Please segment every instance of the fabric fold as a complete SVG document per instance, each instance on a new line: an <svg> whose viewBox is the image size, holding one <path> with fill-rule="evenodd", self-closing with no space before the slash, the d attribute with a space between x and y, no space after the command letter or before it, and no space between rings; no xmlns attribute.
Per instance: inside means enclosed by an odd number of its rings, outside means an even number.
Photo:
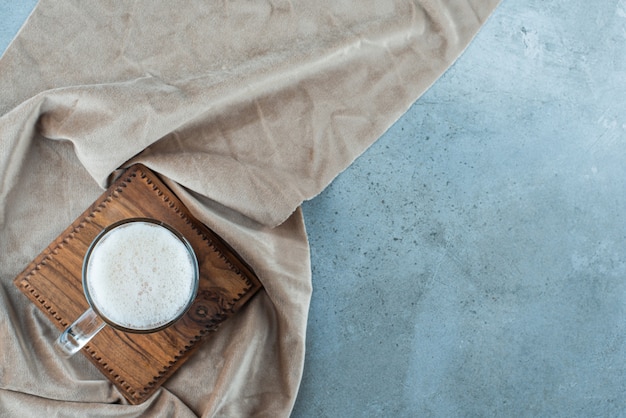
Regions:
<svg viewBox="0 0 626 418"><path fill-rule="evenodd" d="M282 32L284 44L264 46L271 49L256 52L254 59L244 62L235 54L228 63L198 68L189 61L205 58L197 50L192 57L186 56L187 45L177 45L182 51L174 62L152 63L152 68L146 68L145 59L134 58L133 63L144 63L138 78L127 78L137 67L131 64L113 80L96 84L69 85L61 83L59 87L40 93L23 105L45 109L39 120L39 131L47 138L72 140L80 161L103 188L109 173L150 146L139 160L192 189L269 226L276 226L286 219L301 202L315 196L388 128L440 74L463 49L487 13L478 16L472 4L381 2L379 14L362 12L345 16L348 11L337 5L327 11L305 10L323 15L335 13L330 24L319 18L316 38L308 39ZM129 54L125 32L135 28L120 10L116 10L123 46L107 45L111 53L98 55ZM293 11L283 19L292 26L312 20ZM155 29L152 36L165 36L171 29L161 32ZM177 60L181 66L180 74L171 71ZM152 42L149 36L143 43L145 49ZM7 124L0 119L0 129L5 130ZM339 24L348 26L342 33ZM180 171L181 164L191 169Z"/></svg>
<svg viewBox="0 0 626 418"><path fill-rule="evenodd" d="M461 53L496 6L499 0L369 0L358 4L348 1L236 1L219 3L140 1L41 1L0 61L0 262L3 298L11 301L0 307L0 323L13 338L0 340L0 402L5 411L46 409L70 416L98 415L239 416L288 416L297 395L304 360L307 316L312 289L308 242L299 204L317 195L397 120ZM58 332L11 284L12 279L101 193L114 173L138 161L159 174L197 217L233 246L256 272L265 287L244 309L228 321L145 405L127 406L105 379L79 357L66 363L54 356L50 344ZM36 347L31 353L24 340Z"/></svg>

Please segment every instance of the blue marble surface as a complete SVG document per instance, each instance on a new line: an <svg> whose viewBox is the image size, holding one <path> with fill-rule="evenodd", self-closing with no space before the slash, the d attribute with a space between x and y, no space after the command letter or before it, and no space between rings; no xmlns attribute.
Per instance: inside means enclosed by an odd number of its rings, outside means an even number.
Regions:
<svg viewBox="0 0 626 418"><path fill-rule="evenodd" d="M37 3L37 0L21 0L17 1L13 0L0 0L0 53L4 52L23 24Z"/></svg>

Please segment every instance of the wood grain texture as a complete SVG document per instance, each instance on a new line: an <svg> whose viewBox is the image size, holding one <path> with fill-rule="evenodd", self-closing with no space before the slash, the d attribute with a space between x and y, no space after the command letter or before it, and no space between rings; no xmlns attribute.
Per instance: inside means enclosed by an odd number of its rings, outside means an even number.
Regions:
<svg viewBox="0 0 626 418"><path fill-rule="evenodd" d="M212 332L216 331L222 322L237 311L262 287L255 274L233 249L211 230L193 217L178 198L145 166L137 164L127 170L78 218L14 279L15 285L34 303L40 308L61 331L76 319L88 306L83 292L81 275L83 259L90 244L100 231L113 222L132 217L151 217L171 225L185 236L195 251L199 264L200 280L198 294L189 311L170 328L151 334L130 334L106 327L81 351L121 392L130 403L137 404L144 402L175 372Z"/></svg>

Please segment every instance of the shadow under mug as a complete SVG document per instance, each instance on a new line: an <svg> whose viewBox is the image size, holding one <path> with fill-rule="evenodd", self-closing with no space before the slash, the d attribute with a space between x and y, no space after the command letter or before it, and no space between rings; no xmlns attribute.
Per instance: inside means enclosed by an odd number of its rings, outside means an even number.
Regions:
<svg viewBox="0 0 626 418"><path fill-rule="evenodd" d="M55 347L62 356L69 357L78 352L103 328L107 325L124 332L135 333L152 333L169 327L185 314L196 297L199 284L199 272L198 263L194 250L184 236L167 224L151 218L128 218L110 225L100 232L90 245L83 261L82 274L83 291L90 307L55 340Z"/></svg>

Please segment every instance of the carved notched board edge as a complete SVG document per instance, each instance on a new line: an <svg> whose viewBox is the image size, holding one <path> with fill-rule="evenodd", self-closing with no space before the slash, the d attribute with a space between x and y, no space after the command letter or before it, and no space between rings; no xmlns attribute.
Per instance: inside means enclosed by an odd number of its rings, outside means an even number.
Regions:
<svg viewBox="0 0 626 418"><path fill-rule="evenodd" d="M97 336L83 351L94 365L118 388L131 403L142 403L198 348L201 341L249 300L261 286L255 274L233 249L216 234L192 216L171 190L166 186L146 167L136 163L124 173L71 225L40 254L29 265L15 280L16 286L47 315L58 328L63 329L87 307L82 292L82 259L90 243L105 226L125 217L146 216L158 218L181 230L190 241L200 259L207 260L207 272L201 272L201 281L198 296L188 313L171 329L162 332L168 334L164 340L174 341L173 351L166 356L161 355L150 375L139 377L140 381L135 381L118 368L114 357L107 353L107 343ZM123 337L135 345L142 345L142 339L150 337L127 334ZM213 263L220 264L217 272L209 271ZM158 335L153 334L156 339L145 346L159 344ZM109 331L109 336L115 335L115 331Z"/></svg>
<svg viewBox="0 0 626 418"><path fill-rule="evenodd" d="M182 363L199 346L199 342L212 331L216 331L221 323L236 311L235 306L247 301L260 286L258 280L247 266L236 255L233 259L233 250L216 235L184 210L182 204L177 199L170 195L171 191L158 180L140 171L131 173L127 176L123 176L118 187L112 187L112 198L119 198L125 187L137 174L154 193L196 233L209 248L234 272L243 280L244 286L234 294L228 295L228 291L221 287L206 286L209 282L201 280L199 294L186 316L178 324L185 323L190 319L201 326L177 353L167 360L158 372L154 374L152 379L138 391L120 378L119 374L110 368L101 355L90 347L86 347L92 361L109 373L111 378L120 384L120 389L127 391L131 397L144 399L151 395ZM133 336L137 338L145 338L145 336ZM188 239L193 237L185 234ZM244 268L247 274L243 274Z"/></svg>

